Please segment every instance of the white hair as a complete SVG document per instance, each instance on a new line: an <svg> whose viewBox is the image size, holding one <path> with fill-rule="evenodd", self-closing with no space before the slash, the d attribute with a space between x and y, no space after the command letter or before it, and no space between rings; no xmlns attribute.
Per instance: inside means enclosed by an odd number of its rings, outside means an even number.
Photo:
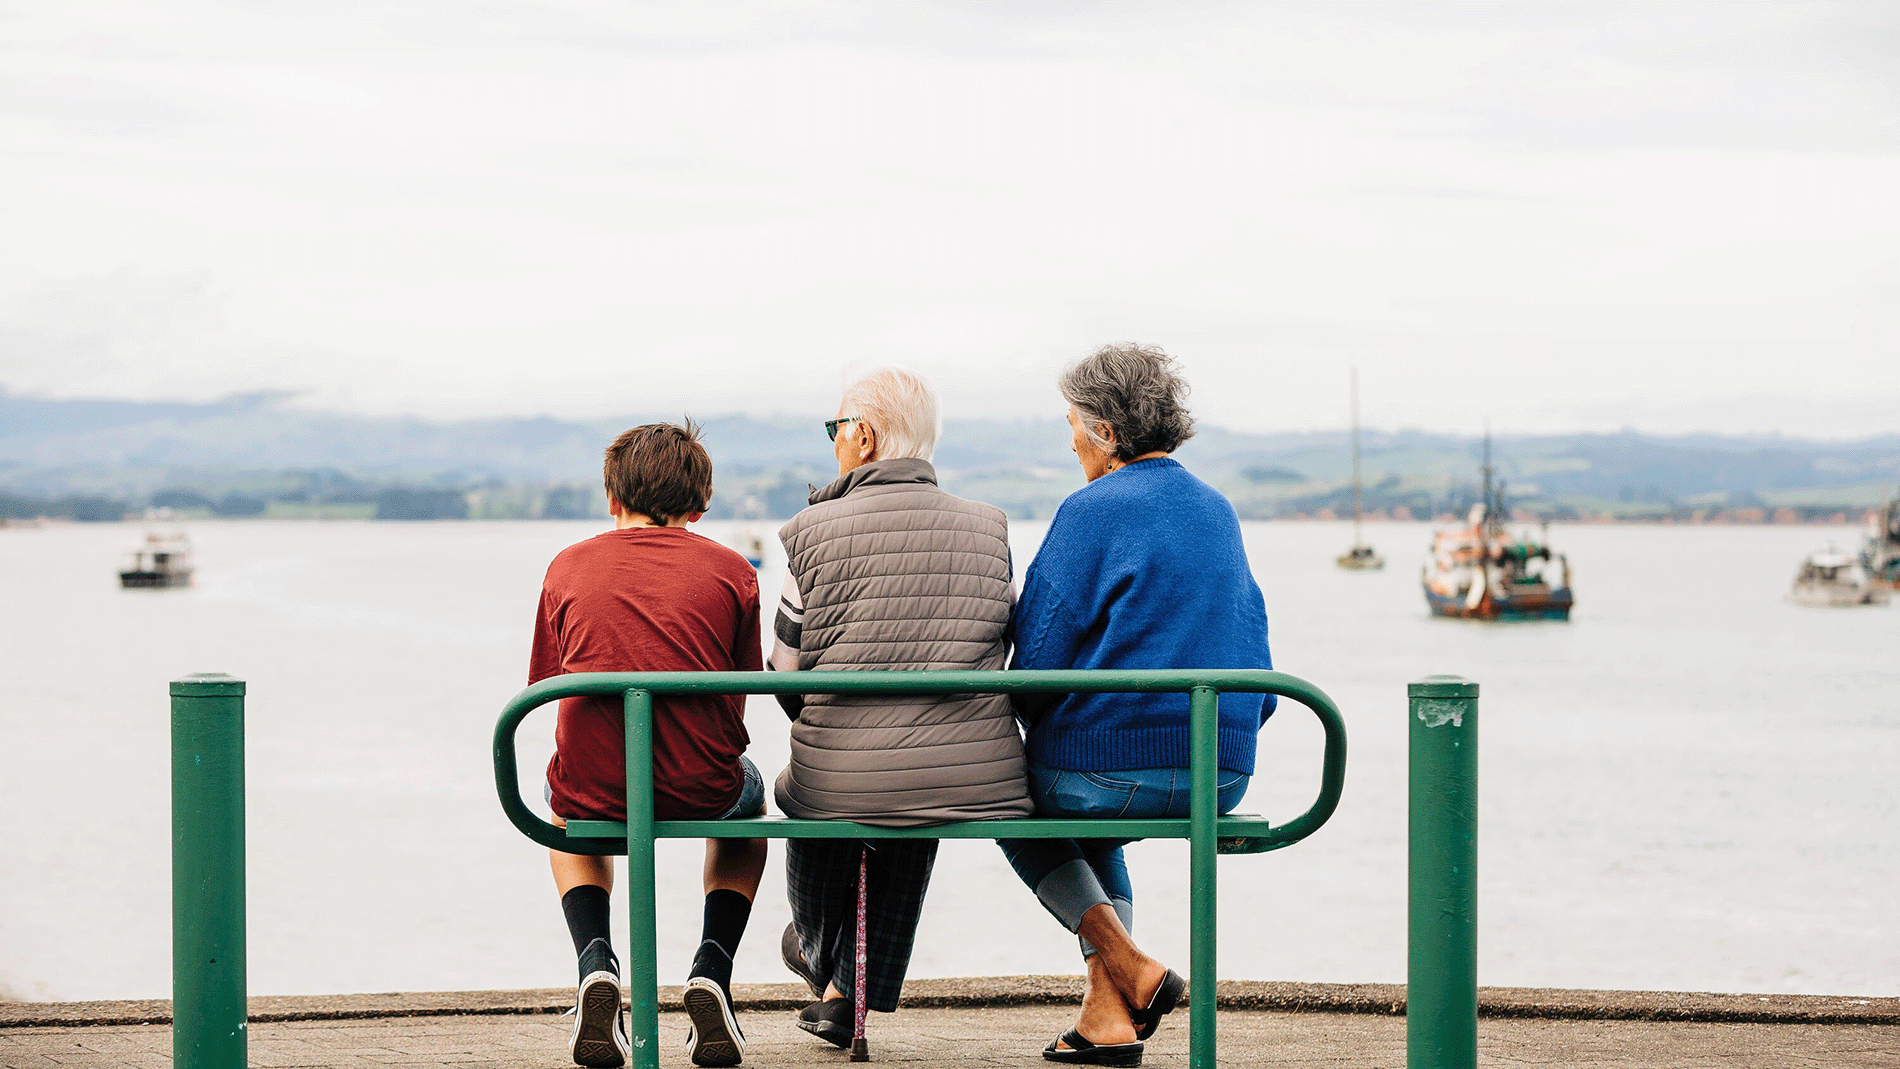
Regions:
<svg viewBox="0 0 1900 1069"><path fill-rule="evenodd" d="M872 428L877 438L876 460L907 458L931 460L941 429L940 403L936 389L921 375L896 367L882 367L862 374L847 385L843 392L841 416L854 417ZM856 424L846 424L838 430L857 435Z"/></svg>

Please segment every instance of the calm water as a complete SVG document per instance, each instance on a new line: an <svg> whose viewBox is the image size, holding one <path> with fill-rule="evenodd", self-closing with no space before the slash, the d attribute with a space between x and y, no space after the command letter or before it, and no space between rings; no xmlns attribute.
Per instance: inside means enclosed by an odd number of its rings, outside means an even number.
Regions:
<svg viewBox="0 0 1900 1069"><path fill-rule="evenodd" d="M1578 527L1553 532L1575 565L1580 606L1573 623L1490 626L1428 619L1416 583L1425 527L1382 523L1367 531L1393 565L1381 574L1345 574L1329 562L1350 540L1345 524L1250 524L1248 546L1269 605L1276 661L1328 690L1347 713L1353 749L1344 804L1327 829L1284 853L1222 860L1222 976L1348 982L1404 980L1405 682L1431 672L1459 672L1482 682L1481 981L1492 984L1900 995L1899 885L1900 609L1802 610L1779 600L1801 553L1849 530ZM0 994L45 999L152 997L169 993L167 680L217 669L249 680L250 985L257 994L552 986L572 982L572 958L543 854L506 825L492 796L487 741L498 706L522 685L531 616L545 562L593 524L300 524L232 522L194 524L201 581L188 591L119 591L113 570L138 527L92 526L0 531L5 671L0 673ZM1041 911L989 843L945 844L913 967L916 976L1079 971L1072 941ZM1284 818L1303 808L1317 783L1318 732L1309 715L1291 704L1266 727L1256 788L1242 808ZM1166 841L1132 847L1144 945L1185 967L1185 845ZM698 933L697 844L664 843L662 851L662 969L683 972ZM736 971L742 981L788 981L774 949L787 915L777 854ZM770 774L785 763L787 723L769 698L750 709L754 759ZM524 757L524 781L536 782L552 738L545 713ZM1030 559L1041 525L1020 526L1016 560ZM761 579L769 599L783 578L773 561Z"/></svg>

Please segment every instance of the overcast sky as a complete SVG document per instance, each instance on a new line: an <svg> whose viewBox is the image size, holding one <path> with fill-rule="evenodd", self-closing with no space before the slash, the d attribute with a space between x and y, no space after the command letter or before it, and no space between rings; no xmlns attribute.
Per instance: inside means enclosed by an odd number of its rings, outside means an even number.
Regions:
<svg viewBox="0 0 1900 1069"><path fill-rule="evenodd" d="M1359 366L1368 425L1453 430L1697 429L1837 436L1900 430L1900 4L794 4L11 3L0 14L0 388L35 395L199 400L263 387L300 390L300 405L446 417L692 411L831 415L845 367L901 362L937 378L952 415L1061 415L1052 380L1062 364L1114 339L1160 343L1187 365L1203 420L1258 432L1344 425L1348 367Z"/></svg>

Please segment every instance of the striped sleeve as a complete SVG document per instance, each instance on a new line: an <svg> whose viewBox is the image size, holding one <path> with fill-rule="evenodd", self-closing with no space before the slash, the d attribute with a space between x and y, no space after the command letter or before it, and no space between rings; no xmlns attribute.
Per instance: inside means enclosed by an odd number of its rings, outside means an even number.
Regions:
<svg viewBox="0 0 1900 1069"><path fill-rule="evenodd" d="M777 671L794 671L798 669L804 610L795 579L788 571L774 623L775 643L767 668ZM802 711L804 700L802 695L780 694L775 696L781 707L790 718L796 720Z"/></svg>
<svg viewBox="0 0 1900 1069"><path fill-rule="evenodd" d="M804 615L804 611L795 580L788 575L781 596L774 624L775 642L770 664L774 670L787 671L797 670Z"/></svg>

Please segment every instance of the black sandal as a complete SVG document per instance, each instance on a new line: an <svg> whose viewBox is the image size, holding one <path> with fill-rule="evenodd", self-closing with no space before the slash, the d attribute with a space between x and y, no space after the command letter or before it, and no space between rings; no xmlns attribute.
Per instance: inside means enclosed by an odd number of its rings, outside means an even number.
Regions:
<svg viewBox="0 0 1900 1069"><path fill-rule="evenodd" d="M1043 1057L1047 1060L1064 1063L1108 1066L1117 1069L1132 1069L1141 1065L1144 1051L1144 1043L1138 1042L1121 1044L1097 1045L1080 1035L1076 1029L1070 1028L1048 1044L1043 1051ZM1063 1049L1059 1044L1067 1044L1069 1049Z"/></svg>
<svg viewBox="0 0 1900 1069"><path fill-rule="evenodd" d="M1186 988L1186 980L1176 972L1170 969L1145 1008L1131 1011L1130 1017L1135 1026L1138 1039L1145 1040L1153 1035L1160 1025L1162 1018L1177 1007Z"/></svg>

